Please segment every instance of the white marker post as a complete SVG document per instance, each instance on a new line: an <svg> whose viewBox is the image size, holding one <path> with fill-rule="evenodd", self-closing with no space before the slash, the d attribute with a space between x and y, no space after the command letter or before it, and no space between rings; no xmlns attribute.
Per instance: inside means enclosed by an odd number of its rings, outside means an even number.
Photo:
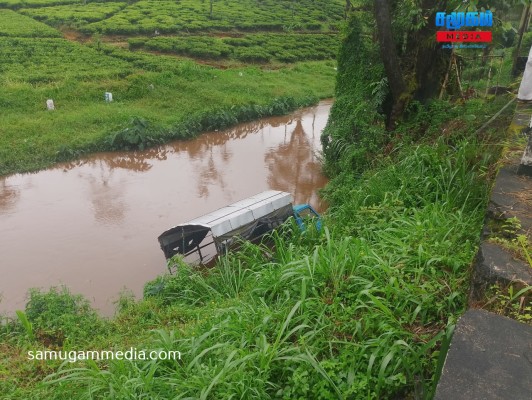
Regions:
<svg viewBox="0 0 532 400"><path fill-rule="evenodd" d="M54 101L52 99L48 99L46 102L47 111L48 110L55 110L55 108Z"/></svg>
<svg viewBox="0 0 532 400"><path fill-rule="evenodd" d="M105 101L107 102L111 102L113 101L113 97L111 92L105 92Z"/></svg>

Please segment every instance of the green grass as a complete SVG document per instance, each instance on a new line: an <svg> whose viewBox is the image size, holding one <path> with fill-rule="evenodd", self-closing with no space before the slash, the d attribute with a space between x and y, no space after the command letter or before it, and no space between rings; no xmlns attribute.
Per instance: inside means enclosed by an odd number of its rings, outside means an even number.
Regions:
<svg viewBox="0 0 532 400"><path fill-rule="evenodd" d="M220 128L263 116L280 114L314 103L320 98L332 97L335 62L296 62L333 59L337 48L337 36L320 34L291 34L292 30L328 31L342 20L342 1L312 1L215 1L210 15L210 2L202 0L120 2L87 2L64 0L1 1L0 7L10 7L18 12L0 8L0 52L0 82L4 89L0 95L3 123L0 129L0 175L38 169L94 151L141 148L174 139L191 137L205 130ZM183 58L128 51L118 46L103 44L111 38L95 35L84 45L58 38L61 32L35 20L42 21L62 29L66 26L88 33L123 34L201 31L204 36L161 38L130 39L131 47L143 47L147 50L203 59L224 59L233 69L221 70L198 65ZM234 30L276 30L288 33L270 35L258 33L238 38L231 37L221 38L205 36L206 31L229 30L232 36L243 36ZM272 69L259 69L250 64L272 61ZM103 101L105 92L113 92L114 103L108 105ZM47 99L54 99L56 110L49 113L45 106Z"/></svg>
<svg viewBox="0 0 532 400"><path fill-rule="evenodd" d="M219 70L200 66L190 61L179 61L174 58L133 53L115 48L92 48L60 39L46 39L0 38L0 51L8 56L0 60L0 67L4 72L1 78L4 89L0 95L0 103L3 109L3 122L0 128L0 174L41 168L54 162L74 157L84 152L118 148L112 141L115 134L124 130L137 118L149 121L149 128L143 134L148 137L134 143L124 143L123 148L140 147L176 138L190 137L204 130L219 128L265 115L282 114L299 106L310 105L318 99L333 96L334 62L313 62L297 64L283 69L265 70L249 67L227 70ZM55 100L56 110L52 112L45 110L46 99ZM104 102L105 91L112 92L115 101L109 105Z"/></svg>
<svg viewBox="0 0 532 400"><path fill-rule="evenodd" d="M338 44L336 35L319 33L335 30L342 19L342 1L236 0L214 1L212 16L209 2L200 0L119 2L64 0L0 0L0 65L2 90L0 100L4 121L0 129L0 175L35 170L94 151L141 148L177 138L187 138L207 130L225 127L235 123L269 115L278 115L333 95L334 59ZM185 32L185 37L130 38L130 47L177 55L167 56L128 51L115 44L128 38L103 37L99 34L152 34L156 32ZM48 25L63 29L68 27L95 35L84 44L59 39L61 32ZM220 70L195 64L183 57L220 60L228 70ZM56 110L48 113L45 106L47 99L54 99ZM219 30L230 31L229 37L205 36ZM115 102L104 104L103 95L108 91L113 93ZM264 65L271 60L270 69L258 69L253 64ZM256 32L244 37L238 30ZM285 32L268 35L260 30ZM188 32L197 32L203 35L190 36ZM291 33L296 30L314 34ZM306 61L329 60L325 62Z"/></svg>
<svg viewBox="0 0 532 400"><path fill-rule="evenodd" d="M274 248L247 244L239 252L220 259L215 269L199 270L180 265L174 275L163 276L147 284L143 301L122 296L116 317L106 321L95 314L84 299L63 289L31 290L27 307L16 319L2 318L0 328L0 390L4 399L158 399L179 398L334 399L429 398L434 391L437 370L458 316L466 309L470 265L477 248L494 165L500 153L500 138L508 121L502 118L492 130L473 137L474 130L501 106L498 98L491 102L476 100L454 104L442 101L423 106L413 102L407 119L392 138L373 120L363 126L375 135L368 160L349 137L336 143L338 170L323 195L331 206L320 232L308 228L303 234L291 223L270 236ZM267 115L280 114L333 94L334 62L306 62L271 70L248 66L220 71L171 56L156 56L105 45L95 38L89 47L59 39L0 38L1 85L0 174L35 169L94 150L138 148ZM138 2L92 27L105 33L148 32L161 26L168 30L285 29L330 30L332 11L343 2L215 1L213 18L208 18L208 1ZM65 363L27 360L27 351L46 348L69 350L126 350L132 347L143 349L170 349L182 352L182 361L122 361ZM262 46L265 53L277 57L272 49L282 36L253 35L209 41L242 50ZM377 104L359 102L357 96L344 96L334 107L348 110L341 116L352 118L349 107L360 107L359 119ZM380 66L359 65L360 74L379 75ZM45 100L54 99L58 110L45 111ZM105 105L102 93L112 91L115 102ZM347 87L360 81L360 75L339 83ZM286 42L303 40L290 34Z"/></svg>

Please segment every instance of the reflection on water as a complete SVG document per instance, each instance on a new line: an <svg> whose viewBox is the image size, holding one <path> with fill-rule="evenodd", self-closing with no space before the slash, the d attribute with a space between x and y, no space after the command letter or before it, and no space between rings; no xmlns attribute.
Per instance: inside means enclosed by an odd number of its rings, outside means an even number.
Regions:
<svg viewBox="0 0 532 400"><path fill-rule="evenodd" d="M288 135L285 135L285 140L278 148L269 150L265 155L265 159L270 171L268 182L270 186L293 194L296 199L301 199L300 202L315 204L320 203L315 189L323 186L323 179L318 161L315 152L315 145L316 133L314 129L308 130L314 137L308 135L304 130L302 118L298 118L295 126Z"/></svg>
<svg viewBox="0 0 532 400"><path fill-rule="evenodd" d="M87 180L88 184L89 197L91 202L95 220L101 224L118 225L123 221L128 205L124 198L125 188L125 179L120 179L111 184L115 169L111 168L100 163L99 169L100 173L98 177L91 174L85 174L80 176Z"/></svg>
<svg viewBox="0 0 532 400"><path fill-rule="evenodd" d="M4 180L0 179L0 214L6 213L15 206L15 202L16 203L20 196L20 189L16 186L10 185Z"/></svg>
<svg viewBox="0 0 532 400"><path fill-rule="evenodd" d="M114 309L112 302L124 286L139 296L146 281L165 271L165 260L156 238L163 231L172 226L267 189L283 190L294 194L296 203L310 203L318 209L322 208L315 191L326 184L315 153L319 148L319 136L326 123L330 107L330 102L323 102L316 107L300 110L289 116L266 118L256 122L241 124L227 131L207 133L194 140L177 142L140 152L94 154L84 159L62 164L35 174L19 174L0 178L0 251L1 295L0 312L23 308L28 288L65 284L77 293L83 293L107 315Z"/></svg>

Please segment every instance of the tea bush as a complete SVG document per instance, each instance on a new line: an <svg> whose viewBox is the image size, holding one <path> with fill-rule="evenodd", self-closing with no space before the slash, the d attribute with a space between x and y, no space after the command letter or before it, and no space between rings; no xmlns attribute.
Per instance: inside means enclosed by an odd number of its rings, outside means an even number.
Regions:
<svg viewBox="0 0 532 400"><path fill-rule="evenodd" d="M0 9L0 37L4 36L15 37L27 37L38 38L45 37L59 37L62 35L58 31L44 24L10 10Z"/></svg>
<svg viewBox="0 0 532 400"><path fill-rule="evenodd" d="M99 32L105 34L153 34L156 30L160 33L193 32L203 30L228 31L233 29L247 31L252 30L281 31L285 29L296 30L326 31L337 28L342 19L344 2L340 0L303 0L295 2L290 0L236 0L214 1L211 15L209 1L193 0L182 0L178 3L171 1L148 1L144 0L135 3L105 20L85 25L81 29L87 33Z"/></svg>
<svg viewBox="0 0 532 400"><path fill-rule="evenodd" d="M240 37L181 36L177 37L133 38L128 40L130 50L142 48L149 50L182 55L199 58L224 59L234 59L244 62L268 62L274 60L288 63L307 60L335 59L339 44L338 35L324 34L273 34L250 34Z"/></svg>
<svg viewBox="0 0 532 400"><path fill-rule="evenodd" d="M18 9L22 7L42 7L58 5L73 4L80 3L82 0L0 0L0 7L2 7L14 9Z"/></svg>
<svg viewBox="0 0 532 400"><path fill-rule="evenodd" d="M103 3L94 3L70 5L36 8L23 8L19 10L20 13L26 15L50 25L56 26L67 25L74 27L79 27L89 23L106 19L126 7L128 3L120 2L107 2Z"/></svg>
<svg viewBox="0 0 532 400"><path fill-rule="evenodd" d="M93 49L61 39L50 39L4 38L0 38L0 52L5 55L0 60L0 66L3 72L3 79L35 83L52 81L57 82L73 77L80 79L126 76L132 72L132 68L126 62L104 55Z"/></svg>
<svg viewBox="0 0 532 400"><path fill-rule="evenodd" d="M165 37L160 37L147 40L142 44L146 49L159 51L163 52L180 54L200 58L225 58L230 54L231 50L230 46L225 45L220 39L212 37L200 36L189 36L185 37L177 37L173 38ZM133 47L130 39L130 48L140 47L140 39L132 39Z"/></svg>

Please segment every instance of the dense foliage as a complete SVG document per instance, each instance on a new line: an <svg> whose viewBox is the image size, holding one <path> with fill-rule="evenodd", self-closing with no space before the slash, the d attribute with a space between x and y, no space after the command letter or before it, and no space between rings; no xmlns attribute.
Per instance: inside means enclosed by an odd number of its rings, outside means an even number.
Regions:
<svg viewBox="0 0 532 400"><path fill-rule="evenodd" d="M400 96L394 95L384 61L386 57L380 51L380 43L368 39L375 31L375 18L370 8L360 9L351 13L341 50L338 57L338 70L335 103L327 126L322 136L326 168L333 175L340 171L349 170L364 171L383 150L390 152L394 139L412 136L399 122L403 118L408 123L411 117L418 113L420 105L429 106L433 99L442 96L463 100L473 97L486 97L491 86L509 84L511 80L509 73L511 49L499 48L493 51L493 59L486 56L492 49L487 46L484 52L476 49L462 49L453 51L459 67L450 68L450 50L442 47L434 40L433 11L467 6L455 1L448 2L444 5L420 0L410 2L391 1L391 24L394 40L393 46L397 48L404 90ZM470 9L484 6L476 1L469 4ZM441 92L445 76L447 80L445 90ZM414 134L416 138L425 133L421 131ZM368 7L370 2L364 1Z"/></svg>
<svg viewBox="0 0 532 400"><path fill-rule="evenodd" d="M376 43L364 40L366 24L362 23L360 17L352 15L338 60L338 70L335 102L332 108L328 124L322 135L322 142L326 165L330 173L341 170L349 170L360 171L367 167L374 154L382 149L386 141L383 125L384 117L381 113L383 104L388 94L387 80L384 76L384 69L380 60Z"/></svg>
<svg viewBox="0 0 532 400"><path fill-rule="evenodd" d="M89 79L102 78L124 77L132 73L134 69L126 62L116 58L105 55L95 49L89 48L61 39L0 38L0 52L5 55L0 59L0 63L3 73L1 78L4 84L8 82L23 82L33 84L52 82L60 83L71 78L85 80Z"/></svg>
<svg viewBox="0 0 532 400"><path fill-rule="evenodd" d="M82 0L0 0L0 7L4 7L13 9L17 9L23 7L41 7L58 5L69 4L74 4L82 2Z"/></svg>

